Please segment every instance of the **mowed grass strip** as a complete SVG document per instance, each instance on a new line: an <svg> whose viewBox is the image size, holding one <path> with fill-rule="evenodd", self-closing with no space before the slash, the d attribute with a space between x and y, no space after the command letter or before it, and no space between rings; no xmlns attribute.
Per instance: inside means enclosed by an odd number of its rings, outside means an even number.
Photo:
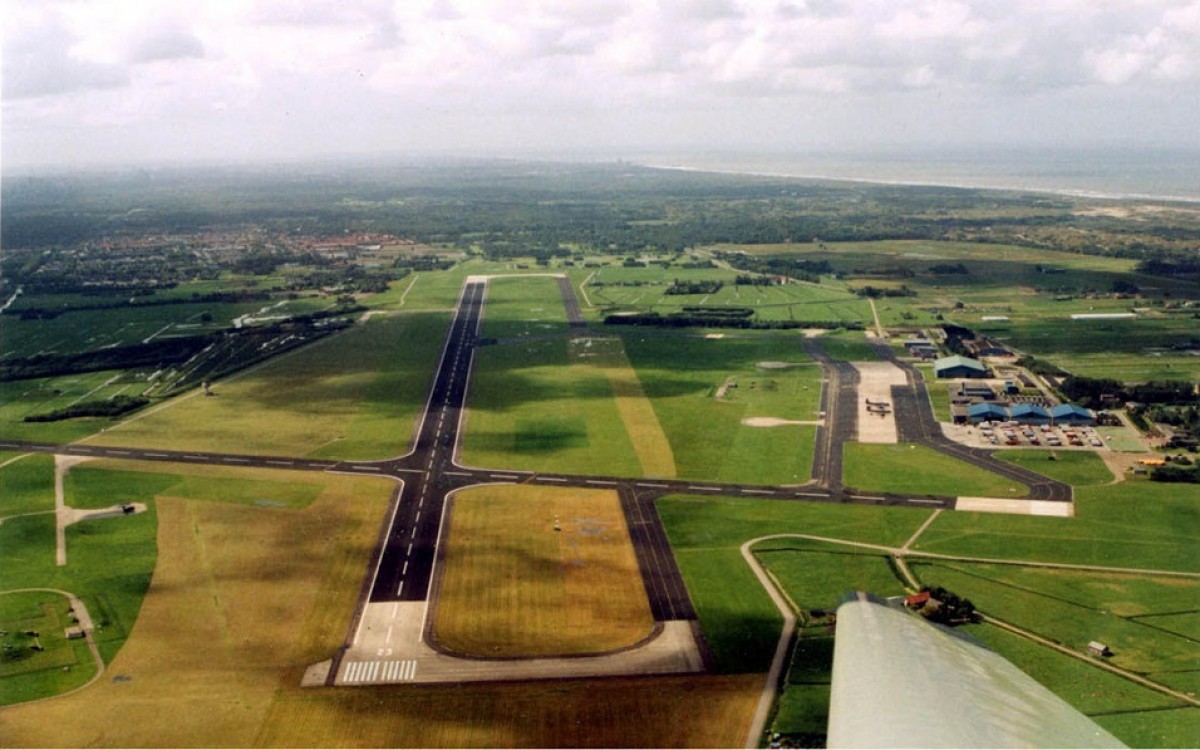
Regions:
<svg viewBox="0 0 1200 750"><path fill-rule="evenodd" d="M844 483L858 490L960 496L1009 497L1023 497L1029 490L1023 485L938 452L922 445L912 444L881 445L847 442L844 447Z"/></svg>
<svg viewBox="0 0 1200 750"><path fill-rule="evenodd" d="M575 340L568 349L577 358L592 357L596 366L608 379L613 391L617 409L640 462L643 477L674 477L676 470L674 457L669 440L640 381L625 352L622 340L617 338Z"/></svg>
<svg viewBox="0 0 1200 750"><path fill-rule="evenodd" d="M459 654L498 657L556 656L601 653L633 645L651 634L654 623L617 495L614 491L515 485L491 485L455 492L449 518L449 532L440 571L432 636L441 647Z"/></svg>
<svg viewBox="0 0 1200 750"><path fill-rule="evenodd" d="M449 317L446 313L427 313L376 319L271 361L243 375L214 383L214 396L190 395L122 424L95 438L97 443L155 448L355 459L379 458L403 454L411 440L414 422L426 400L430 379L441 351Z"/></svg>

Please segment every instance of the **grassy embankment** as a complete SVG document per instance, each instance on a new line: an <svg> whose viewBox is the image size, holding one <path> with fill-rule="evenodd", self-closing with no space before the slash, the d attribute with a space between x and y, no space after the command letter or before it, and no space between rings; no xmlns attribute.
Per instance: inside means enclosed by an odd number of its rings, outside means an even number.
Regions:
<svg viewBox="0 0 1200 750"><path fill-rule="evenodd" d="M504 485L470 488L454 494L432 633L439 645L458 653L483 656L546 656L600 653L628 646L648 636L654 624L618 499L614 491Z"/></svg>

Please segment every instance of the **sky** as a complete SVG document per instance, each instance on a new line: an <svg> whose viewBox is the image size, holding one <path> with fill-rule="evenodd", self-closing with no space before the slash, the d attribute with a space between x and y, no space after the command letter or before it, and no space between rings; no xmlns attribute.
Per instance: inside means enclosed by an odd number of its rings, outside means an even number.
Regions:
<svg viewBox="0 0 1200 750"><path fill-rule="evenodd" d="M0 136L4 171L58 166L202 161L227 162L422 154L626 157L640 153L713 150L770 152L997 147L1200 148L1200 0L477 0L0 0L3 47Z"/></svg>

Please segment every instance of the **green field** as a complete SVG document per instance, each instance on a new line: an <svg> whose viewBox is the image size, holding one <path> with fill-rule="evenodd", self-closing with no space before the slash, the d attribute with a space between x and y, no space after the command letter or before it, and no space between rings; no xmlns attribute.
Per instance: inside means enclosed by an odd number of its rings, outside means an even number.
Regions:
<svg viewBox="0 0 1200 750"><path fill-rule="evenodd" d="M48 591L0 593L0 643L4 644L0 657L0 706L9 705L35 697L60 694L79 687L86 683L96 674L97 666L85 640L68 640L65 630L76 625L69 600L60 594Z"/></svg>
<svg viewBox="0 0 1200 750"><path fill-rule="evenodd" d="M741 544L753 538L775 534L804 533L899 546L928 518L928 511L909 508L888 508L679 496L660 499L658 509L701 622L706 640L713 652L719 672L766 671L777 642L782 619L739 552ZM836 602L836 594L822 593L820 607ZM768 542L762 549L778 548L781 542ZM872 563L866 562L866 570L874 570Z"/></svg>
<svg viewBox="0 0 1200 750"><path fill-rule="evenodd" d="M1197 542L1197 531L1200 527L1200 499L1192 486L1132 481L1118 484L1078 488L1075 493L1075 518L1054 518L966 512L942 514L924 534L915 548L931 552L993 558L1186 571L1200 570L1200 546Z"/></svg>
<svg viewBox="0 0 1200 750"><path fill-rule="evenodd" d="M994 452L995 457L1076 487L1103 484L1113 481L1114 477L1102 459L1091 451L1006 450Z"/></svg>
<svg viewBox="0 0 1200 750"><path fill-rule="evenodd" d="M616 405L608 378L597 368L572 355L567 340L558 339L480 348L476 353L473 383L469 395L469 417L461 458L469 465L548 471L633 476L640 474L640 464Z"/></svg>
<svg viewBox="0 0 1200 750"><path fill-rule="evenodd" d="M94 433L114 423L110 418L78 418L54 422L28 423L21 421L27 416L44 414L84 401L98 401L118 395L136 396L141 394L151 385L141 376L120 371L104 371L35 379L0 382L0 434L7 438L51 442L70 442Z"/></svg>
<svg viewBox="0 0 1200 750"><path fill-rule="evenodd" d="M809 423L818 419L822 371L805 355L798 337L746 337L714 339L641 333L624 335L625 347L671 445L679 477L755 483L796 484L810 478L815 427L809 424L787 424L769 427L743 425L744 419L767 418ZM762 362L793 365L781 368L760 368Z"/></svg>
<svg viewBox="0 0 1200 750"><path fill-rule="evenodd" d="M844 449L844 481L847 486L862 490L959 496L1020 497L1028 493L1026 487L921 445L913 444L882 445L847 442Z"/></svg>
<svg viewBox="0 0 1200 750"><path fill-rule="evenodd" d="M909 567L925 585L944 587L970 599L980 610L1083 653L1091 640L1107 644L1114 654L1105 661L1136 673L1200 670L1200 652L1195 641L1127 619L1128 613L1200 609L1200 582L1177 579L1107 575L1098 582L1096 574L1057 570L1046 572L1013 567L970 564L912 562Z"/></svg>
<svg viewBox="0 0 1200 750"><path fill-rule="evenodd" d="M54 489L54 458L48 455L34 454L19 459L0 468L0 518L27 513L53 511L55 506Z"/></svg>
<svg viewBox="0 0 1200 750"><path fill-rule="evenodd" d="M214 451L353 459L383 458L403 454L408 447L416 419L425 402L432 373L442 349L448 317L438 312L377 319L269 362L242 375L213 385L213 398L195 394L176 399L164 408L111 429L97 441L106 444Z"/></svg>
<svg viewBox="0 0 1200 750"><path fill-rule="evenodd" d="M567 321L557 280L552 277L529 277L493 278L488 285L481 336L499 338L561 334L567 331Z"/></svg>

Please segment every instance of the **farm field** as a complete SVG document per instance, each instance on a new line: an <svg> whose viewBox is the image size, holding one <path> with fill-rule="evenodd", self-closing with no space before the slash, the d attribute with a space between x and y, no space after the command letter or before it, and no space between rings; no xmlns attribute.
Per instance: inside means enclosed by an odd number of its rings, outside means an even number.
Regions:
<svg viewBox="0 0 1200 750"><path fill-rule="evenodd" d="M654 624L617 495L614 491L507 485L493 485L462 490L454 494L431 634L439 647L461 655L493 657L579 655L601 653L627 647L649 636Z"/></svg>
<svg viewBox="0 0 1200 750"><path fill-rule="evenodd" d="M759 501L673 496L661 499L657 505L719 672L730 673L765 671L769 665L783 620L740 554L740 546L751 539L775 534L798 533L821 535L899 546L929 517L929 512L919 509L812 504L783 501Z"/></svg>
<svg viewBox="0 0 1200 750"><path fill-rule="evenodd" d="M44 414L85 401L100 400L119 395L139 396L151 385L143 379L122 371L100 371L26 380L0 382L0 432L5 438L53 442L69 442L94 433L113 424L112 420L98 417L73 419L53 422L24 422L24 417Z"/></svg>
<svg viewBox="0 0 1200 750"><path fill-rule="evenodd" d="M922 493L957 496L1010 497L1021 497L1028 491L1024 486L921 445L911 444L881 445L847 442L844 449L844 481L847 486L864 490L905 493Z"/></svg>
<svg viewBox="0 0 1200 750"><path fill-rule="evenodd" d="M289 478L291 474L214 468L207 479L187 467L158 465L158 474L145 473L148 464L105 463L142 482L151 511L136 516L77 524L82 532L68 537L69 566L54 571L52 520L47 564L4 568L4 588L41 584L42 579L81 596L100 628L98 635L110 678L99 681L85 692L52 701L5 708L5 745L79 746L97 744L165 746L198 743L211 746L251 744L263 713L288 670L301 669L312 655L310 638L340 639L362 579L364 564L392 489L389 482L366 478L293 475L317 487L320 495L305 508L286 509L227 497L231 488L258 495L270 484L254 477ZM184 498L179 482L221 489L221 500ZM320 659L332 653L321 640ZM129 720L113 723L115 713ZM162 481L178 484L161 490Z"/></svg>
<svg viewBox="0 0 1200 750"><path fill-rule="evenodd" d="M1096 669L1081 661L1040 646L993 625L970 626L969 633L1016 665L1039 682L1050 687L1059 696L1131 747L1186 747L1196 735L1200 710L1193 707L1178 707L1166 696L1128 681L1121 677Z"/></svg>
<svg viewBox="0 0 1200 750"><path fill-rule="evenodd" d="M1154 629L1128 617L1133 614L1200 610L1200 581L1146 575L1135 578L1112 574L1097 580L1097 574L1057 570L1046 572L1017 567L917 561L910 566L924 584L943 587L969 599L982 611L1053 640L1082 654L1091 640L1107 644L1114 654L1105 661L1136 673L1191 671L1200 669L1195 640Z"/></svg>
<svg viewBox="0 0 1200 750"><path fill-rule="evenodd" d="M1193 487L1137 480L1075 489L1075 518L1054 518L963 512L941 515L920 538L915 548L923 551L993 558L1186 571L1200 570L1200 547L1196 543L1196 531L1200 526L1200 501Z"/></svg>
<svg viewBox="0 0 1200 750"><path fill-rule="evenodd" d="M756 336L717 339L637 333L623 335L626 350L670 444L678 476L700 479L783 484L801 483L810 479L815 428L811 423L818 420L822 371L806 356L797 336L768 337ZM746 425L744 421L755 418L776 420L775 426Z"/></svg>
<svg viewBox="0 0 1200 750"><path fill-rule="evenodd" d="M178 449L352 459L383 458L403 454L408 448L416 418L424 404L432 371L440 354L448 317L433 313L375 320L216 384L213 398L193 392L113 428L95 439L97 443Z"/></svg>

